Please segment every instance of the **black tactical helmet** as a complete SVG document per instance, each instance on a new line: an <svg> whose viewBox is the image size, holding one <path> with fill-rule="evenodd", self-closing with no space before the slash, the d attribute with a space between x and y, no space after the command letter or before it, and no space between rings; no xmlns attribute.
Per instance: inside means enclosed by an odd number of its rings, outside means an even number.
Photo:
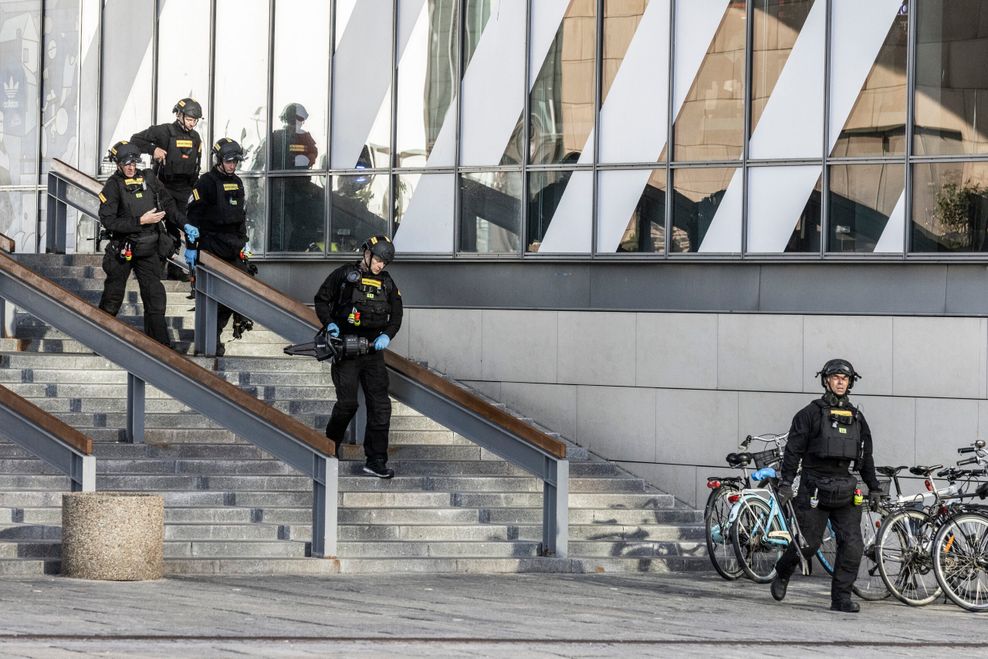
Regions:
<svg viewBox="0 0 988 659"><path fill-rule="evenodd" d="M198 119L202 119L202 109L200 104L192 98L183 98L176 103L172 111L175 113L180 113L193 118Z"/></svg>
<svg viewBox="0 0 988 659"><path fill-rule="evenodd" d="M224 161L243 161L245 157L242 147L234 140L224 137L217 141L212 147L212 151L217 163L218 164Z"/></svg>
<svg viewBox="0 0 988 659"><path fill-rule="evenodd" d="M120 141L111 147L108 152L108 157L110 161L122 165L139 162L141 159L141 151L137 146L126 141Z"/></svg>
<svg viewBox="0 0 988 659"><path fill-rule="evenodd" d="M292 124L297 118L305 120L309 117L308 113L304 106L300 103L289 103L285 107L280 115L280 120L286 124Z"/></svg>
<svg viewBox="0 0 988 659"><path fill-rule="evenodd" d="M856 372L850 362L844 359L837 358L827 361L821 369L816 375L820 376L822 386L826 389L826 378L835 374L843 374L848 376L848 391L852 388L856 380L861 378L860 374Z"/></svg>
<svg viewBox="0 0 988 659"><path fill-rule="evenodd" d="M377 257L384 261L385 264L391 263L394 259L395 255L395 249L390 239L384 235L376 235L367 239L362 245L361 249L370 251L372 255Z"/></svg>

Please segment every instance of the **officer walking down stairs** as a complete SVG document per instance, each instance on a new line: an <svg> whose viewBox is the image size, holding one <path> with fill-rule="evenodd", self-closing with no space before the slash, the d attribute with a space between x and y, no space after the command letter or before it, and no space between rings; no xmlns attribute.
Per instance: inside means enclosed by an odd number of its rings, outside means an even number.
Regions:
<svg viewBox="0 0 988 659"><path fill-rule="evenodd" d="M864 416L849 402L848 393L860 376L847 360L831 358L817 374L826 392L801 410L793 418L782 463L778 497L781 506L793 498L792 484L801 460L802 472L798 495L794 503L797 520L805 541L804 556L810 558L820 546L829 518L837 539L837 550L831 589L832 610L855 614L861 607L850 599L862 556L863 542L861 528L861 497L856 497L857 479L850 469L858 471L869 489L869 502L874 510L880 496L872 452L872 435ZM773 598L780 601L785 597L789 579L799 563L796 546L792 542L776 565L777 575L770 585Z"/></svg>
<svg viewBox="0 0 988 659"><path fill-rule="evenodd" d="M315 296L315 309L321 322L331 336L354 335L367 338L371 345L369 353L336 361L332 364L331 372L337 398L326 431L326 436L335 443L338 450L347 427L358 409L357 394L359 384L363 389L367 405L367 421L364 439L366 462L363 472L385 479L393 478L395 472L387 466L391 405L388 393L389 382L383 352L400 329L403 312L401 294L385 268L394 258L394 247L386 236L378 235L370 238L362 244L363 256L358 262L341 266L329 275Z"/></svg>

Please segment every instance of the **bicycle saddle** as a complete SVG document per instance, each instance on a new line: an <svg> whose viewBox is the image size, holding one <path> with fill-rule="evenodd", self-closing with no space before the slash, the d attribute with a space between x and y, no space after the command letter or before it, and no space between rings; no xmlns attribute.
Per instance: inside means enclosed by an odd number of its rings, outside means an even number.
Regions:
<svg viewBox="0 0 988 659"><path fill-rule="evenodd" d="M738 468L750 464L752 458L750 453L746 452L740 453L731 453L726 456L726 460L730 466Z"/></svg>
<svg viewBox="0 0 988 659"><path fill-rule="evenodd" d="M905 465L896 467L888 466L882 466L876 467L876 472L882 475L891 477L897 475L901 470L909 468Z"/></svg>
<svg viewBox="0 0 988 659"><path fill-rule="evenodd" d="M943 468L942 463L937 465L927 466L918 466L910 467L909 472L914 475L927 477L931 475L935 471Z"/></svg>

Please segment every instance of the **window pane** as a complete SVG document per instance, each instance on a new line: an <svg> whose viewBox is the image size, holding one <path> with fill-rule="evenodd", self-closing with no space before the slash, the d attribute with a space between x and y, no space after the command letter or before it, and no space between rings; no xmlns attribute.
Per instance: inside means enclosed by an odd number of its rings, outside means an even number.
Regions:
<svg viewBox="0 0 988 659"><path fill-rule="evenodd" d="M503 162L519 163L523 151L520 112L524 105L525 83L526 3L515 0L467 0L465 7L465 53L461 96L460 143L460 163L469 166L490 166Z"/></svg>
<svg viewBox="0 0 988 659"><path fill-rule="evenodd" d="M336 4L336 48L334 52L332 108L333 115L332 148L331 165L336 168L371 167L389 167L391 151L391 100L393 21L393 4L391 0L339 0ZM403 49L410 35L403 31L399 36L399 53Z"/></svg>
<svg viewBox="0 0 988 659"><path fill-rule="evenodd" d="M881 0L865 3L854 0L838 0L833 3L830 94L830 153L834 157L901 155L905 152L904 132L906 101L906 55L908 39L906 5L905 0Z"/></svg>
<svg viewBox="0 0 988 659"><path fill-rule="evenodd" d="M679 161L695 161L737 159L741 155L744 126L744 85L746 22L745 0L731 0L721 18L719 26L693 80L676 80L675 86L690 85L674 124L674 158ZM697 0L688 0L677 3L677 19L675 28L678 44L695 39L691 35L695 28L693 19L708 20L701 13L679 16L685 5L691 5Z"/></svg>
<svg viewBox="0 0 988 659"><path fill-rule="evenodd" d="M207 131L210 119L209 94L209 5L198 0L167 0L159 4L158 57L158 72L157 123L167 123L174 118L173 108L179 99L191 97L202 105L204 121L200 121L196 129L204 140L204 152L208 152L210 144ZM208 168L208 162L204 157L204 163Z"/></svg>
<svg viewBox="0 0 988 659"><path fill-rule="evenodd" d="M464 252L491 253L517 253L519 249L519 234L521 218L522 173L506 171L463 174L460 179L460 250Z"/></svg>
<svg viewBox="0 0 988 659"><path fill-rule="evenodd" d="M273 170L286 170L320 168L326 168L326 138L330 10L330 3L326 0L321 2L306 2L276 3L273 93L273 122L269 156L265 152L269 150L262 146L262 152L258 158L261 162L270 157L269 167Z"/></svg>
<svg viewBox="0 0 988 659"><path fill-rule="evenodd" d="M267 0L217 0L216 9L217 27L215 41L215 106L212 124L214 142L223 137L229 137L239 142L246 154L245 168L260 169L262 164L257 160L258 149L266 137L267 125L266 83L267 79L268 5Z"/></svg>
<svg viewBox="0 0 988 659"><path fill-rule="evenodd" d="M455 178L453 174L429 174L409 173L395 176L394 240L396 249L403 253L415 252L452 254L455 210Z"/></svg>
<svg viewBox="0 0 988 659"><path fill-rule="evenodd" d="M592 172L564 170L560 171L537 171L529 174L529 185L528 216L526 232L526 252L589 252L592 203ZM550 224L555 223L550 233Z"/></svg>
<svg viewBox="0 0 988 659"><path fill-rule="evenodd" d="M737 171L735 168L710 168L694 169L674 169L673 176L674 194L672 211L673 239L670 244L670 252L698 252L718 212L725 197L729 186ZM724 217L725 223L740 239L740 213L731 212L729 217ZM735 250L740 251L740 240L738 240Z"/></svg>
<svg viewBox="0 0 988 659"><path fill-rule="evenodd" d="M388 174L361 174L357 175L342 175L333 177L331 229L330 252L356 252L367 237L376 234L388 234L389 178Z"/></svg>
<svg viewBox="0 0 988 659"><path fill-rule="evenodd" d="M751 113L751 128L753 134L766 104L792 51L793 46L813 5L814 0L753 0L752 86Z"/></svg>
<svg viewBox="0 0 988 659"><path fill-rule="evenodd" d="M47 44L43 75L45 94L42 123L46 128L42 144L43 172L47 172L53 157L75 165L78 161L79 64L80 14L79 0L54 0L45 3L45 44ZM30 82L31 105L36 106L37 92L36 83ZM28 152L22 151L25 166L36 166ZM9 76L4 70L5 66L0 66L0 79L9 81ZM36 51L32 55L32 69L37 56ZM21 56L29 55L27 51L22 47ZM7 61L6 55L0 55L0 61ZM7 113L6 106L0 112Z"/></svg>
<svg viewBox="0 0 988 659"><path fill-rule="evenodd" d="M904 166L900 164L875 164L871 165L839 165L830 167L829 216L829 227L828 250L834 252L851 252L902 251L903 234L902 217L902 199L904 184ZM884 241L899 249L886 250L875 249L887 229L892 232ZM898 221L889 222L894 212Z"/></svg>
<svg viewBox="0 0 988 659"><path fill-rule="evenodd" d="M602 85L601 100L605 102L611 86L620 68L648 4L648 0L606 0L604 5L602 59Z"/></svg>
<svg viewBox="0 0 988 659"><path fill-rule="evenodd" d="M243 179L246 203L248 242L254 251L261 252L264 248L262 239L265 235L266 219L266 210L265 191L266 183L265 179L257 177L248 177L244 176Z"/></svg>
<svg viewBox="0 0 988 659"><path fill-rule="evenodd" d="M755 253L811 252L820 250L821 188L821 166L751 167L748 172L748 219L747 252Z"/></svg>
<svg viewBox="0 0 988 659"><path fill-rule="evenodd" d="M102 156L116 142L129 139L132 134L147 127L152 114L151 102L152 70L152 30L155 19L154 3L125 0L105 0L103 21L105 26L118 26L118 29L107 29L103 31L101 124ZM102 168L105 173L113 173L113 163L104 162Z"/></svg>
<svg viewBox="0 0 988 659"><path fill-rule="evenodd" d="M587 142L594 125L596 22L596 3L592 0L572 0L542 63L530 93L529 140L529 161L534 164L576 163L584 149L593 148ZM533 12L533 22L539 19ZM536 53L532 52L533 64Z"/></svg>
<svg viewBox="0 0 988 659"><path fill-rule="evenodd" d="M652 170L614 171L602 171L599 175L598 202L598 251L602 253L609 252L646 252L665 253L665 218L666 172L665 168ZM674 229L674 240L680 239L680 251L688 251L686 232L681 229ZM646 181L642 190L642 180Z"/></svg>
<svg viewBox="0 0 988 659"><path fill-rule="evenodd" d="M37 213L38 193L34 191L5 190L0 186L0 232L15 240L17 253L35 253L37 234ZM71 225L67 229L71 234Z"/></svg>
<svg viewBox="0 0 988 659"><path fill-rule="evenodd" d="M448 166L453 164L455 152L453 134L454 127L455 101L457 73L457 0L427 0L417 13L403 12L403 8L416 4L406 0L399 4L399 23L403 32L406 28L412 33L398 66L396 147L399 166ZM433 153L440 131L448 119L447 136L442 147Z"/></svg>
<svg viewBox="0 0 988 659"><path fill-rule="evenodd" d="M913 219L911 252L988 252L988 162L951 162L913 165Z"/></svg>
<svg viewBox="0 0 988 659"><path fill-rule="evenodd" d="M914 148L916 155L934 155L988 153L988 21L988 4L982 0L924 0L918 3L916 62L915 125Z"/></svg>
<svg viewBox="0 0 988 659"><path fill-rule="evenodd" d="M324 252L325 214L325 176L295 177L273 178L269 180L270 189L267 252Z"/></svg>

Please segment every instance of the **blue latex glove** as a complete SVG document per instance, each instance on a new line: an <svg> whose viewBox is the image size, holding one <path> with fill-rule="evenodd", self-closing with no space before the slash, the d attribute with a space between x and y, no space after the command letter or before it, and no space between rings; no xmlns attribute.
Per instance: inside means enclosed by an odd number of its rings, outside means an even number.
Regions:
<svg viewBox="0 0 988 659"><path fill-rule="evenodd" d="M338 337L340 332L338 325L334 323L330 323L326 326L326 330L329 335L333 337Z"/></svg>
<svg viewBox="0 0 988 659"><path fill-rule="evenodd" d="M390 343L390 339L388 335L382 333L374 342L374 349L377 351L381 351L387 348Z"/></svg>
<svg viewBox="0 0 988 659"><path fill-rule="evenodd" d="M198 228L190 224L185 224L183 228L188 242L196 242L198 239L200 234Z"/></svg>
<svg viewBox="0 0 988 659"><path fill-rule="evenodd" d="M764 467L752 473L752 479L755 481L759 481L764 480L770 478L774 478L778 475L775 469L771 467Z"/></svg>
<svg viewBox="0 0 988 659"><path fill-rule="evenodd" d="M185 248L184 253L184 258L188 264L190 268L194 268L197 259L198 251L193 249Z"/></svg>

